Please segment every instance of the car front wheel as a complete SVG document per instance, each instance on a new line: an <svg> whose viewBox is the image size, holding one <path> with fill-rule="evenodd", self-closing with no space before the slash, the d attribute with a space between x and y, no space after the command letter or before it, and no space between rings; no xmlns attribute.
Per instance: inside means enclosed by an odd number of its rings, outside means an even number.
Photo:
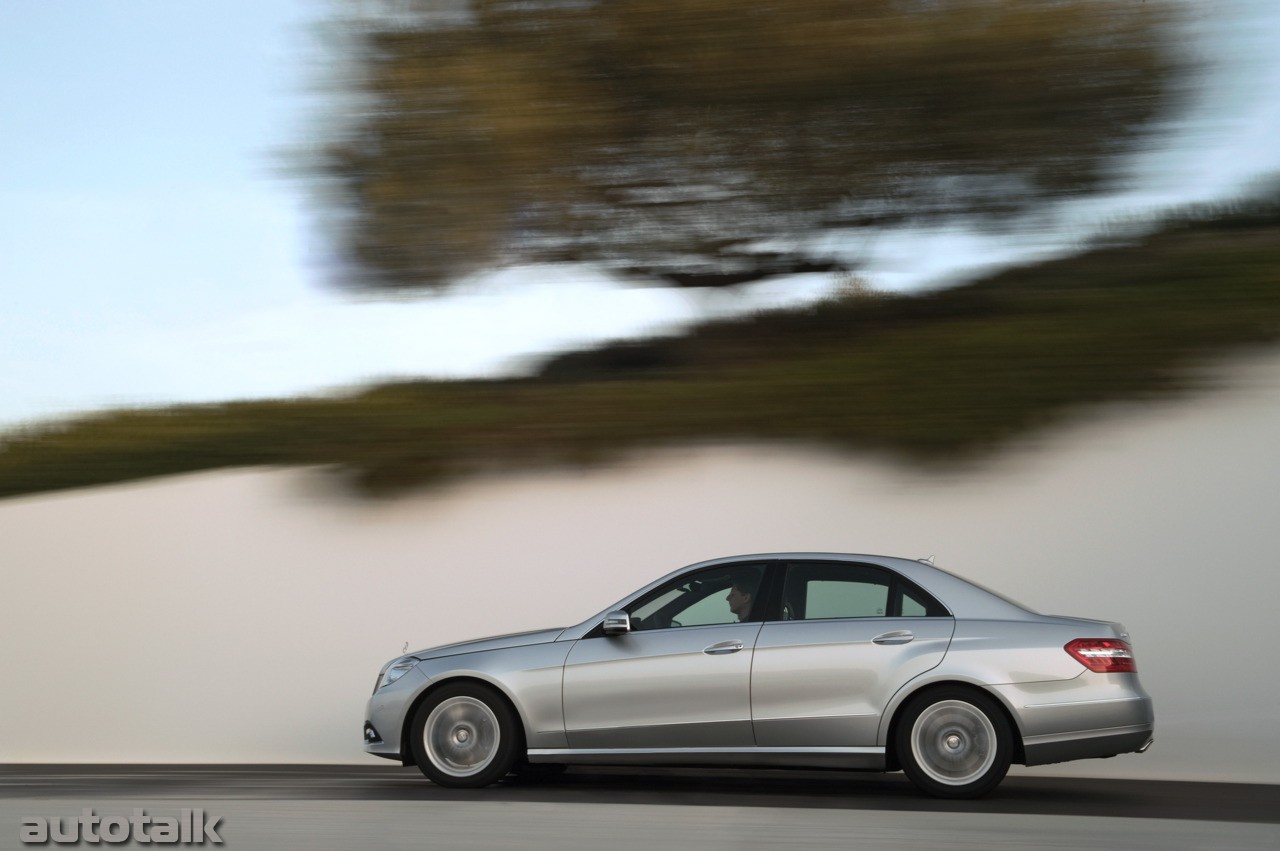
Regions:
<svg viewBox="0 0 1280 851"><path fill-rule="evenodd" d="M476 683L463 683L453 686L446 685L430 695L417 709L411 730L413 755L420 770L433 782L442 786L456 788L478 788L497 782L511 771L521 748L519 720L507 702L492 688Z"/></svg>
<svg viewBox="0 0 1280 851"><path fill-rule="evenodd" d="M1013 753L1013 732L1009 722L993 698L975 690L960 688L939 688L920 695L907 705L897 727L894 744L898 758L906 775L922 791L940 798L974 798L988 793L998 785L1007 773Z"/></svg>

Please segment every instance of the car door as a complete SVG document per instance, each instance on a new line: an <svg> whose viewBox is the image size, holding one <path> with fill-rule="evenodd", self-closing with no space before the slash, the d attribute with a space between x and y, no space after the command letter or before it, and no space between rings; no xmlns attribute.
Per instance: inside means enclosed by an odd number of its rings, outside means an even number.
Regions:
<svg viewBox="0 0 1280 851"><path fill-rule="evenodd" d="M750 747L754 744L750 705L752 652L761 627L756 593L764 576L765 564L736 564L697 571L673 580L627 607L633 630L618 636L604 636L598 629L577 642L566 658L563 682L564 715L569 747L581 749L648 749Z"/></svg>
<svg viewBox="0 0 1280 851"><path fill-rule="evenodd" d="M797 562L784 564L780 605L774 614L782 619L765 622L756 641L752 677L752 714L756 743L762 747L875 747L881 715L890 698L909 680L941 663L954 632L954 621L937 600L891 571L874 565L833 562Z"/></svg>

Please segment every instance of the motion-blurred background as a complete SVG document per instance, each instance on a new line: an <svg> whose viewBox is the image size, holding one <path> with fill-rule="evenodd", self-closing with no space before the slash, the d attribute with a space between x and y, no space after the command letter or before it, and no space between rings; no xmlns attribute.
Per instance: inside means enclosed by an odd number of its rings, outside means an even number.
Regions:
<svg viewBox="0 0 1280 851"><path fill-rule="evenodd" d="M1157 709L1157 743L1149 754L1044 771L1280 782L1270 607L1277 594L1280 402L1280 9L1265 0L893 0L730 3L725 0L404 0L9 4L0 7L0 240L0 623L0 762L364 761L358 731L375 672L402 648L578 621L648 580L699 558L783 549L924 555L1045 612L1125 621Z"/></svg>

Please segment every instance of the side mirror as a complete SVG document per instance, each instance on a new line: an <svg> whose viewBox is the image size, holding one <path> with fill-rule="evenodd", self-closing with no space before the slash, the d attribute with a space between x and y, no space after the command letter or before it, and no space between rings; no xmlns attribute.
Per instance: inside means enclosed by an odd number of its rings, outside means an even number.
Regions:
<svg viewBox="0 0 1280 851"><path fill-rule="evenodd" d="M619 610L607 614L604 619L602 626L603 631L606 636L619 635L628 633L631 629L630 619L628 614L624 611Z"/></svg>

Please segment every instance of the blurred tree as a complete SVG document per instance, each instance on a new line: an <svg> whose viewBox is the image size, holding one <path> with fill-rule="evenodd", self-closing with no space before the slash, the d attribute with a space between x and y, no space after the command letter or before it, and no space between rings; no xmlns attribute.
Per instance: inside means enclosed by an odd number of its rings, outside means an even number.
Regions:
<svg viewBox="0 0 1280 851"><path fill-rule="evenodd" d="M337 129L312 168L329 188L346 255L354 262L351 286L372 288L436 288L483 266L531 260L591 260L665 276L675 284L731 284L783 268L828 268L795 245L807 235L910 216L1014 211L1053 195L1098 189L1110 158L1131 144L1167 98L1175 62L1160 36L1173 11L1170 3L1097 0L799 0L772 4L725 0L372 0L338 22L353 61Z"/></svg>

